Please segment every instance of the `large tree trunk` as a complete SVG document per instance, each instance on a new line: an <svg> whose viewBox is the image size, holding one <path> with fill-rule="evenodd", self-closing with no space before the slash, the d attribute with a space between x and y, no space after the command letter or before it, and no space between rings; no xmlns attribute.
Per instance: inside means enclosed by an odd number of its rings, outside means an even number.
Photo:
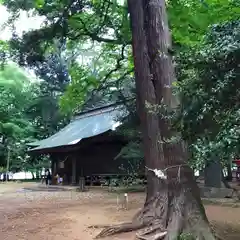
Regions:
<svg viewBox="0 0 240 240"><path fill-rule="evenodd" d="M165 4L164 0L128 0L128 5L131 23L133 42L133 51L136 83L138 111L141 120L144 146L145 163L148 170L147 179L147 195L145 204L142 210L134 218L132 223L120 225L105 229L97 237L102 237L119 232L136 230L142 228L137 234L138 239L158 240L160 239L175 240L183 233L190 234L197 239L206 240L210 240L214 239L201 202L199 190L194 178L193 172L190 167L186 164L186 156L181 142L174 142L168 140L176 134L171 130L171 125L168 118L150 112L146 105L146 103L156 106L156 104L165 104L168 110L172 109L176 104L171 88L173 77L173 65L168 53L169 42L169 31L167 22ZM166 179L154 173L155 169L160 170L166 177Z"/></svg>

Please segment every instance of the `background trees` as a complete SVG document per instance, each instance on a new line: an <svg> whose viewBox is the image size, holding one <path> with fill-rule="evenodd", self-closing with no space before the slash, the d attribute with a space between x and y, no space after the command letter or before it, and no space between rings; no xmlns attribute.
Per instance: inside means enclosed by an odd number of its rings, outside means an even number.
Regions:
<svg viewBox="0 0 240 240"><path fill-rule="evenodd" d="M7 164L7 160L9 157L10 163L9 170L14 172L22 170L28 170L35 171L40 168L46 166L46 161L42 162L41 158L37 159L33 159L26 154L27 147L26 144L33 141L49 136L59 129L64 121L63 115L59 113L58 100L52 93L44 81L40 81L32 77L14 64L5 64L0 71L0 86L1 90L0 113L0 129L2 140L0 154L1 155L0 166L6 169Z"/></svg>
<svg viewBox="0 0 240 240"><path fill-rule="evenodd" d="M1 100L0 104L1 126L2 141L1 150L1 164L6 166L6 159L9 152L14 149L15 153L17 159L18 152L22 150L22 145L24 141L31 137L34 131L33 125L29 120L26 114L26 110L32 100L34 96L34 85L30 82L29 78L25 75L23 71L14 65L6 65L0 72L0 76ZM15 165L15 170L22 168Z"/></svg>
<svg viewBox="0 0 240 240"><path fill-rule="evenodd" d="M240 27L240 21L229 21L224 23L213 25L208 31L205 36L203 44L200 50L196 52L191 52L187 59L180 60L181 71L177 85L182 101L182 110L180 115L181 129L184 137L192 144L193 156L196 166L198 166L214 156L226 163L229 159L238 155L239 149L238 113L239 105L238 100L239 92L239 87L237 79L239 78L239 53L240 45L239 41Z"/></svg>

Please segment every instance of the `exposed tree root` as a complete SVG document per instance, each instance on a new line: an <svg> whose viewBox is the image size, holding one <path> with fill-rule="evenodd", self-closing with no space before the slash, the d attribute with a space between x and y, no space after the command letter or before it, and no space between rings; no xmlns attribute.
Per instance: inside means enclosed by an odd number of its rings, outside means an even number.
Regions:
<svg viewBox="0 0 240 240"><path fill-rule="evenodd" d="M139 232L136 233L136 237L141 240L158 240L163 239L163 237L167 235L167 231L162 231L161 233L160 229L161 229L159 225L153 225L155 226L151 226L139 231Z"/></svg>
<svg viewBox="0 0 240 240"><path fill-rule="evenodd" d="M137 230L143 227L143 224L141 223L135 223L131 222L133 223L125 223L117 225L111 226L110 226L106 228L102 231L95 237L96 239L101 238L108 236L125 232L128 232Z"/></svg>
<svg viewBox="0 0 240 240"><path fill-rule="evenodd" d="M99 224L97 225L92 225L87 228L96 228L97 229L102 228L108 228L114 226L109 224L107 225L103 225Z"/></svg>
<svg viewBox="0 0 240 240"><path fill-rule="evenodd" d="M155 234L151 236L147 236L147 235L145 236L137 234L136 235L137 238L141 240L160 240L164 238L167 234L167 231L163 232L155 233Z"/></svg>

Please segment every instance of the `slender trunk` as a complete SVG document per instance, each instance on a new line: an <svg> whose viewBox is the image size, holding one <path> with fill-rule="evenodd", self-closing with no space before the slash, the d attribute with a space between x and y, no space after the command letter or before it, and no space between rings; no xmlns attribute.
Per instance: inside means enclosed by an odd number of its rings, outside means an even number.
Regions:
<svg viewBox="0 0 240 240"><path fill-rule="evenodd" d="M7 174L6 177L7 175L6 180L7 182L9 179L9 171L10 159L11 149L10 151L10 146L7 146L7 165L6 170Z"/></svg>

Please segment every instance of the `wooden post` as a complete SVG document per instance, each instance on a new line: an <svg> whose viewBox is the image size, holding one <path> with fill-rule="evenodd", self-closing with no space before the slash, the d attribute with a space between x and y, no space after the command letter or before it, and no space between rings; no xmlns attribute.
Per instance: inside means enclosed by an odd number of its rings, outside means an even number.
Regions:
<svg viewBox="0 0 240 240"><path fill-rule="evenodd" d="M74 155L72 158L72 185L76 185L76 158Z"/></svg>
<svg viewBox="0 0 240 240"><path fill-rule="evenodd" d="M7 151L8 149L7 154L7 167L6 171L7 169L6 173L7 171L6 178L6 182L8 182L9 178L8 180L9 176L9 172L10 158L10 148L11 147L7 146Z"/></svg>
<svg viewBox="0 0 240 240"><path fill-rule="evenodd" d="M92 188L93 184L93 175L90 175L90 185Z"/></svg>
<svg viewBox="0 0 240 240"><path fill-rule="evenodd" d="M57 184L57 179L55 177L57 173L57 169L58 159L56 158L57 159L53 159L53 163L52 176L53 180L54 178L53 184Z"/></svg>
<svg viewBox="0 0 240 240"><path fill-rule="evenodd" d="M56 185L57 183L57 181L55 177L57 172L57 168L58 164L57 166L58 162L58 158L56 156L52 155L51 156L51 167L52 179L51 183L52 185Z"/></svg>
<svg viewBox="0 0 240 240"><path fill-rule="evenodd" d="M81 192L84 192L86 190L85 187L85 178L84 177L80 177L79 180L79 188Z"/></svg>
<svg viewBox="0 0 240 240"><path fill-rule="evenodd" d="M83 167L81 167L81 170L79 180L79 190L82 192L86 191L86 186L84 174Z"/></svg>

